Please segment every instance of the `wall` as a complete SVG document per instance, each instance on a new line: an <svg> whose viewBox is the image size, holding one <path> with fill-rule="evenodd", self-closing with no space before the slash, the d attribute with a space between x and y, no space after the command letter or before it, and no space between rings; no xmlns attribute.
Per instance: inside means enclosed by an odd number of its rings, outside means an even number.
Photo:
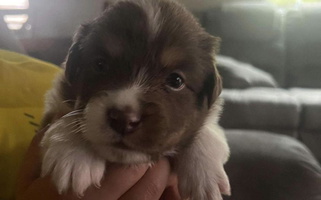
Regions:
<svg viewBox="0 0 321 200"><path fill-rule="evenodd" d="M76 29L80 24L92 19L100 13L102 9L102 0L31 0L31 5L32 9L30 14L32 27L32 36L38 38L59 37L63 38L72 36Z"/></svg>
<svg viewBox="0 0 321 200"><path fill-rule="evenodd" d="M92 19L96 16L102 11L103 5L104 0L30 0L31 5L32 9L30 15L30 22L32 25L32 36L36 38L46 38L57 37L64 38L71 37L79 25L80 24ZM190 10L197 11L209 8L217 5L224 0L177 0L185 4ZM114 0L108 0L112 2L116 0Z"/></svg>

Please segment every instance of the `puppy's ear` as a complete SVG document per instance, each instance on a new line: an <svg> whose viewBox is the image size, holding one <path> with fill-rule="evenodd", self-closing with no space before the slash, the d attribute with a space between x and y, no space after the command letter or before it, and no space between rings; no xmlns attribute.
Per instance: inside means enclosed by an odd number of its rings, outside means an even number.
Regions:
<svg viewBox="0 0 321 200"><path fill-rule="evenodd" d="M209 73L205 79L203 86L203 90L202 92L207 98L208 107L209 109L216 100L220 94L222 90L222 80L216 68L216 66L214 72L215 73Z"/></svg>
<svg viewBox="0 0 321 200"><path fill-rule="evenodd" d="M219 53L220 49L221 38L212 36L213 40L213 50L212 55L213 59L215 83L214 90L212 97L212 101L214 101L216 100L221 93L223 85L222 79L217 68L215 57L218 53ZM211 102L213 103L215 102Z"/></svg>
<svg viewBox="0 0 321 200"><path fill-rule="evenodd" d="M214 101L217 99L220 94L221 94L223 85L222 83L222 79L217 69L216 64L214 64L214 72L215 70L214 74L215 72L214 78L215 76L215 81L214 90L212 96L212 101ZM215 102L211 102L213 103Z"/></svg>
<svg viewBox="0 0 321 200"><path fill-rule="evenodd" d="M215 61L215 56L219 51L220 38L214 37L209 35L205 35L207 36L202 40L203 44L202 46L204 51L208 54L210 58L210 62L208 71L207 75L203 84L203 90L202 92L207 98L208 107L209 109L216 100L220 94L222 90L222 80L220 75L217 69Z"/></svg>
<svg viewBox="0 0 321 200"><path fill-rule="evenodd" d="M82 42L88 33L89 31L89 25L81 25L78 30L74 37L72 46L70 47L65 63L65 77L69 84L73 84L76 81L80 74L81 69L80 65L81 53L81 46Z"/></svg>
<svg viewBox="0 0 321 200"><path fill-rule="evenodd" d="M79 63L80 53L79 44L80 43L76 42L70 47L65 64L65 77L69 84L73 84L76 80L76 79L79 75L80 70Z"/></svg>

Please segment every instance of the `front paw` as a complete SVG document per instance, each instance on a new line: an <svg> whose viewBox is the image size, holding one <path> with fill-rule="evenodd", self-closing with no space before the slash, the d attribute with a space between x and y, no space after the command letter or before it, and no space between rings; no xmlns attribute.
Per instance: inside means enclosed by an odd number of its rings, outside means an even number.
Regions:
<svg viewBox="0 0 321 200"><path fill-rule="evenodd" d="M104 174L105 166L105 161L99 158L92 153L85 149L70 146L62 145L56 145L48 148L44 154L42 166L42 176L45 176L51 173L52 179L58 190L60 194L67 191L70 187L70 183L73 191L80 197L83 196L85 190L92 184L99 188L100 182Z"/></svg>
<svg viewBox="0 0 321 200"><path fill-rule="evenodd" d="M195 200L222 200L221 194L230 195L230 187L229 180L223 168L219 170L211 171L194 171L187 174L179 174L178 186L181 195L184 199Z"/></svg>

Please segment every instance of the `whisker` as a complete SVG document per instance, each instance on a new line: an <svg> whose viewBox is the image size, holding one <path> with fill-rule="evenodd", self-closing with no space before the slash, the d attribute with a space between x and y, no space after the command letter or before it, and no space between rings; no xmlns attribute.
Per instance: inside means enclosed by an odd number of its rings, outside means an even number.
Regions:
<svg viewBox="0 0 321 200"><path fill-rule="evenodd" d="M66 125L69 126L73 125L72 128L79 125L79 122L76 120L72 122Z"/></svg>
<svg viewBox="0 0 321 200"><path fill-rule="evenodd" d="M67 126L71 126L72 131L71 133L85 132L84 131L86 126L85 125L83 122L85 120L82 118L78 118L76 119L67 125Z"/></svg>
<svg viewBox="0 0 321 200"><path fill-rule="evenodd" d="M72 116L79 115L83 114L83 110L85 109L77 109L79 110L75 110L68 113L63 116L62 118L68 117Z"/></svg>
<svg viewBox="0 0 321 200"><path fill-rule="evenodd" d="M72 131L76 133L79 132L84 132L86 130L84 126L80 126L76 128Z"/></svg>
<svg viewBox="0 0 321 200"><path fill-rule="evenodd" d="M72 133L84 132L83 131L83 129L79 128L75 129L73 129Z"/></svg>
<svg viewBox="0 0 321 200"><path fill-rule="evenodd" d="M64 100L63 103L76 102L76 100Z"/></svg>

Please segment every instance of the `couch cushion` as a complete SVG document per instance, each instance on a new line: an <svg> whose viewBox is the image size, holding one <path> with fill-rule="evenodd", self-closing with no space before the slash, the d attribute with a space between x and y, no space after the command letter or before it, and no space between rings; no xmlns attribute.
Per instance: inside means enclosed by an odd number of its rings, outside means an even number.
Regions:
<svg viewBox="0 0 321 200"><path fill-rule="evenodd" d="M321 196L321 170L320 166L307 148L301 143L296 140L286 136L276 135L265 132L243 130L227 130L226 134L231 150L231 156L225 167L230 180L232 191L232 196L224 199L235 200L320 200Z"/></svg>
<svg viewBox="0 0 321 200"><path fill-rule="evenodd" d="M318 159L319 163L321 163L321 147L320 143L321 139L321 130L315 131L310 131L300 130L299 133L301 141L311 150L317 159Z"/></svg>
<svg viewBox="0 0 321 200"><path fill-rule="evenodd" d="M292 95L296 98L297 98L300 103L302 108L301 117L300 127L298 127L302 130L309 131L320 131L320 136L321 134L321 89L293 88L289 90L291 94Z"/></svg>
<svg viewBox="0 0 321 200"><path fill-rule="evenodd" d="M243 90L231 89L227 89L223 90L222 95L225 101L224 108L220 122L223 127L228 128L257 129L262 130L273 131L289 135L296 136L298 125L299 127L300 105L296 98L290 95L287 90L270 88L251 88Z"/></svg>
<svg viewBox="0 0 321 200"><path fill-rule="evenodd" d="M297 98L301 105L302 110L301 113L299 132L299 137L311 150L321 163L321 104L321 89L294 88L289 91L295 98Z"/></svg>
<svg viewBox="0 0 321 200"><path fill-rule="evenodd" d="M250 64L239 61L230 57L221 55L217 55L216 60L218 69L223 79L223 88L235 88L242 89L252 87L277 87L277 84L273 77L268 73L258 68L257 68Z"/></svg>

